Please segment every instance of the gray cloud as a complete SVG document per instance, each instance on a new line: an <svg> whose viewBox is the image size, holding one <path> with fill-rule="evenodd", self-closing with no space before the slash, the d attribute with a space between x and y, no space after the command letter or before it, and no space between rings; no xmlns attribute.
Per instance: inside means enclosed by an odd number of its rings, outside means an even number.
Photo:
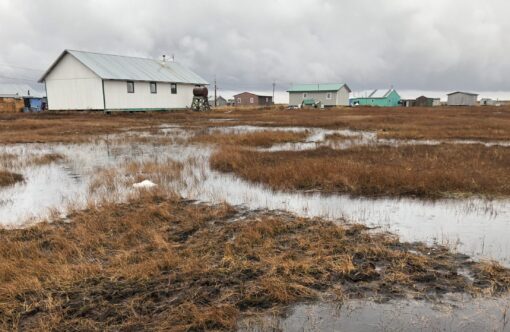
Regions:
<svg viewBox="0 0 510 332"><path fill-rule="evenodd" d="M153 57L175 54L177 60L191 67L211 82L216 76L221 87L226 90L270 90L272 81L276 80L282 90L292 83L346 81L355 89L393 86L403 89L428 90L510 90L510 61L506 60L510 49L510 3L503 0L480 1L468 0L433 0L425 1L391 0L382 1L366 0L351 1L337 0L261 0L257 1L223 0L210 1L188 0L157 1L95 0L68 1L0 0L0 37L2 41L0 64L15 64L32 68L46 68L64 48ZM36 73L0 65L0 75L27 77Z"/></svg>

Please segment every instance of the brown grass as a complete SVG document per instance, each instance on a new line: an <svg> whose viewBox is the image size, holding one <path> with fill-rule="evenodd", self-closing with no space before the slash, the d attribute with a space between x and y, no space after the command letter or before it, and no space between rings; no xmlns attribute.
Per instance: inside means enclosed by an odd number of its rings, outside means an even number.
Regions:
<svg viewBox="0 0 510 332"><path fill-rule="evenodd" d="M155 130L162 124L176 124L188 127L206 127L211 126L210 120L215 120L214 126L223 126L245 124L271 126L301 126L331 128L335 129L346 128L377 131L380 137L414 139L468 139L491 140L510 140L510 107L468 107L406 108L345 108L321 110L287 110L280 107L261 109L241 109L229 108L206 113L181 112L163 113L122 113L106 116L101 113L75 112L63 113L22 114L0 114L0 143L35 142L81 142L104 134L121 132L126 129L137 130ZM229 119L234 121L220 121Z"/></svg>
<svg viewBox="0 0 510 332"><path fill-rule="evenodd" d="M5 187L13 185L24 180L23 176L20 174L0 170L0 187Z"/></svg>
<svg viewBox="0 0 510 332"><path fill-rule="evenodd" d="M190 142L197 143L202 143L239 146L260 147L271 147L272 145L280 143L297 142L304 140L309 134L308 132L271 131L262 131L258 132L253 132L237 134L227 134L217 133L198 135L192 138Z"/></svg>
<svg viewBox="0 0 510 332"><path fill-rule="evenodd" d="M289 152L257 152L227 147L214 154L211 159L211 164L214 169L225 172L233 172L247 180L266 184L273 188L283 190L308 190L344 193L367 196L410 196L435 198L456 195L469 195L506 196L510 195L510 173L508 167L510 163L510 147L486 147L482 145L460 145L444 144L439 146L403 146L399 147L369 146L357 147L338 151L327 148L322 148L311 151Z"/></svg>
<svg viewBox="0 0 510 332"><path fill-rule="evenodd" d="M30 162L31 164L39 166L45 165L65 160L65 158L63 155L56 153L48 153L50 154L45 154L40 156L34 157Z"/></svg>
<svg viewBox="0 0 510 332"><path fill-rule="evenodd" d="M410 294L419 297L446 292L468 291L475 294L504 291L509 287L509 272L499 267L474 266L440 247L430 248L423 245L401 243L393 236L368 232L364 226L340 226L320 220L303 219L283 214L277 215L261 212L240 218L236 211L225 205L211 207L164 196L146 194L126 204L110 204L103 207L74 213L70 222L43 223L26 229L0 231L0 328L4 330L166 330L179 331L234 330L239 317L304 300L317 298L324 292L335 294L337 298L373 296L388 298ZM475 278L474 284L456 272L461 267L471 269ZM498 288L483 284L483 275L498 281Z"/></svg>

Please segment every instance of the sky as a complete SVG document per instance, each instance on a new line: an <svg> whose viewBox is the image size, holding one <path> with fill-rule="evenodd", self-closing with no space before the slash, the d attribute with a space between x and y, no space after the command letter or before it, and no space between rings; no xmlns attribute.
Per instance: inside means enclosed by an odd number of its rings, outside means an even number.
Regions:
<svg viewBox="0 0 510 332"><path fill-rule="evenodd" d="M510 3L504 0L424 0L259 0L255 1L235 0L107 0L0 0L0 81L12 80L29 82L37 79L64 49L71 49L156 58L164 54L189 67L211 83L216 79L220 93L228 96L239 91L270 92L275 81L277 89L277 101L285 99L285 90L294 83L345 82L355 91L394 87L406 97L426 91L437 94L460 90L484 93L493 97L510 96Z"/></svg>

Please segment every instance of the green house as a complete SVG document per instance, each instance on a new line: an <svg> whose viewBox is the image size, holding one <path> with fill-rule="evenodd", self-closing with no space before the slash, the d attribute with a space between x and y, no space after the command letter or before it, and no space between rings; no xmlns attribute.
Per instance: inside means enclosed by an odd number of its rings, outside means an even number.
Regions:
<svg viewBox="0 0 510 332"><path fill-rule="evenodd" d="M362 97L356 97L350 99L350 106L363 106L386 107L393 107L400 106L401 97L400 96L395 89L383 90L385 89L377 89L372 92L366 96Z"/></svg>

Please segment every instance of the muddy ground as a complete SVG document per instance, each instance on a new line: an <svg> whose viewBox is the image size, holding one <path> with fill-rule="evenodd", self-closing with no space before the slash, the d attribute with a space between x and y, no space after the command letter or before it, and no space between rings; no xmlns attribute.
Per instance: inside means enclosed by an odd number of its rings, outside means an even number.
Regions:
<svg viewBox="0 0 510 332"><path fill-rule="evenodd" d="M356 298L384 301L397 298L434 300L447 293L466 292L474 296L500 294L510 287L510 271L492 263L473 263L465 255L455 254L442 247L428 247L422 244L401 243L394 235L375 232L362 225L339 225L319 219L306 219L283 213L237 210L227 205L210 206L156 194L143 193L141 197L126 204L116 204L97 209L75 212L65 220L41 224L25 229L0 231L0 293L3 300L0 304L0 326L6 330L172 330L177 331L234 330L240 318L277 311L283 313L286 306L300 302L327 298L339 301Z"/></svg>

